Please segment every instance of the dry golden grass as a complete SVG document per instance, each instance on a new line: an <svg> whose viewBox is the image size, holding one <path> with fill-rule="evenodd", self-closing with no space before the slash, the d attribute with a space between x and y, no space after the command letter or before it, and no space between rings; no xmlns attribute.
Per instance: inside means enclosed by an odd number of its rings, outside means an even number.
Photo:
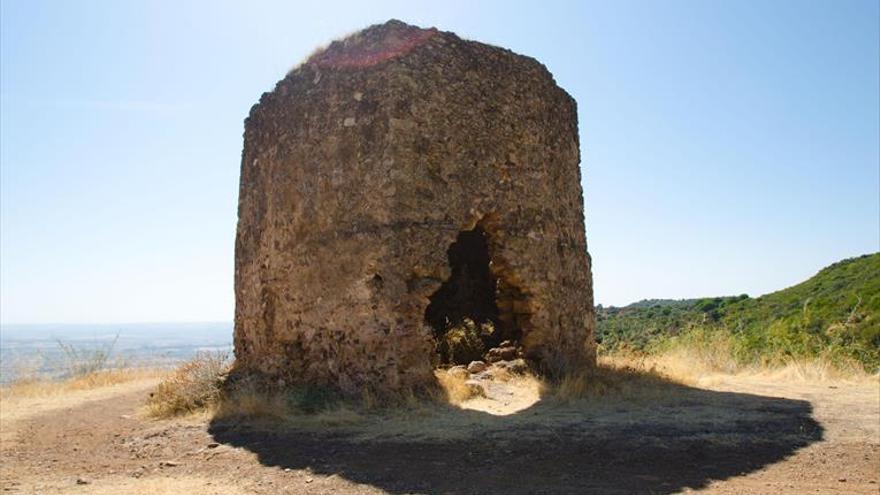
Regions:
<svg viewBox="0 0 880 495"><path fill-rule="evenodd" d="M228 372L231 364L227 353L215 353L205 352L198 354L190 360L184 363L160 383L150 395L147 404L147 414L153 417L162 418L199 411L216 405L220 399L223 376Z"/></svg>
<svg viewBox="0 0 880 495"><path fill-rule="evenodd" d="M692 385L703 384L721 376L754 376L776 381L825 382L837 382L841 381L856 382L877 382L880 375L867 373L859 363L853 360L849 362L838 359L833 360L821 357L811 358L790 358L785 360L784 364L760 365L750 365L746 366L737 364L724 349L720 349L717 355L701 352L688 348L675 348L664 352L648 355L631 355L621 354L607 355L600 358L600 362L614 366L627 366L644 369L653 369L663 376L678 382Z"/></svg>
<svg viewBox="0 0 880 495"><path fill-rule="evenodd" d="M231 364L224 354L201 354L184 363L157 385L150 395L145 410L147 415L156 418L164 418L203 413L217 420L229 420L278 425L293 424L300 426L343 426L360 422L370 411L393 404L404 408L418 404L423 398L414 391L402 392L393 397L381 397L366 389L358 398L344 398L321 388L301 389L280 389L254 376L241 375L231 382L226 382L225 378L229 373Z"/></svg>
<svg viewBox="0 0 880 495"><path fill-rule="evenodd" d="M453 405L458 405L468 400L473 398L476 394L475 390L465 383L469 377L457 375L453 375L442 369L437 369L434 373L443 395L442 399Z"/></svg>
<svg viewBox="0 0 880 495"><path fill-rule="evenodd" d="M219 419L277 420L282 420L292 412L285 399L281 394L267 392L254 381L246 379L241 381L233 388L220 395L219 399L211 410L213 417Z"/></svg>
<svg viewBox="0 0 880 495"><path fill-rule="evenodd" d="M208 407L209 413L216 419L294 426L301 428L335 426L345 427L361 423L371 416L401 415L416 418L432 414L448 406L460 406L481 397L478 391L466 384L467 378L462 376L452 376L444 370L435 370L438 389L426 390L404 390L390 396L386 394L381 396L366 390L358 397L342 397L320 389L299 389L279 390L267 387L256 379L241 379L218 395L218 399ZM528 380L524 377L514 377L508 374L499 372L499 380L509 381ZM179 412L173 409L165 409L158 416L174 415ZM522 385L537 390L538 386Z"/></svg>
<svg viewBox="0 0 880 495"><path fill-rule="evenodd" d="M644 398L649 399L662 392L663 385L682 385L686 381L665 372L653 364L643 360L601 358L595 368L567 373L555 380L546 382L544 392L546 397L562 401L596 398L608 399L624 399L628 400Z"/></svg>
<svg viewBox="0 0 880 495"><path fill-rule="evenodd" d="M134 368L132 369L118 369L96 372L59 381L45 379L31 378L16 381L6 386L0 387L0 399L7 400L23 398L48 397L74 391L90 390L139 380L152 379L162 376L168 372L163 370L144 368Z"/></svg>
<svg viewBox="0 0 880 495"><path fill-rule="evenodd" d="M233 388L224 392L211 408L210 413L216 420L226 420L243 421L253 424L284 426L295 426L300 428L341 427L357 424L363 421L367 411L379 403L378 399L366 393L361 401L347 400L313 391L293 390L289 391L267 390L254 380L244 379Z"/></svg>
<svg viewBox="0 0 880 495"><path fill-rule="evenodd" d="M606 361L617 362L636 362L658 368L665 374L683 380L694 382L721 375L732 376L736 375L759 376L775 380L820 381L853 381L878 380L880 373L871 374L865 371L864 363L835 351L832 347L809 357L796 357L792 354L768 353L746 359L736 357L742 353L741 344L731 332L696 328L682 336L668 340L654 347L651 352L634 352L618 351L603 356Z"/></svg>
<svg viewBox="0 0 880 495"><path fill-rule="evenodd" d="M492 397L487 397L479 388L475 388L467 383L471 376L451 374L445 370L439 369L434 373L441 392L432 396L435 402L446 405L460 406L484 399L492 400ZM505 384L505 389L521 391L528 391L527 395L534 396L536 400L542 395L546 386L545 381L531 374L515 374L506 369L499 367L493 367L491 383ZM470 404L467 408L474 409L475 404Z"/></svg>
<svg viewBox="0 0 880 495"><path fill-rule="evenodd" d="M567 374L551 381L531 374L515 375L500 369L494 370L494 377L490 382L513 394L502 398L484 395L481 390L468 384L469 376L451 374L441 368L434 372L439 387L431 393L402 393L392 397L381 397L365 392L358 400L329 395L318 390L292 390L288 391L268 390L255 381L243 380L220 396L210 413L217 419L230 419L304 426L345 426L360 423L371 415L407 417L419 417L440 414L449 407L484 412L494 416L510 415L530 407L540 401L560 402L601 397L605 400L651 398L663 393L661 385L680 383L674 379L643 363L629 362L605 362L596 368L581 372Z"/></svg>
<svg viewBox="0 0 880 495"><path fill-rule="evenodd" d="M221 377L226 372L228 362L202 356L184 365L160 384L153 393L147 412L157 418L200 412L220 421L245 422L267 428L321 429L336 427L378 437L401 431L414 435L445 435L444 431L463 421L475 421L473 416L461 416L461 410L485 413L487 417L510 416L541 403L540 411L563 411L535 417L528 420L565 421L567 411L578 410L579 414L637 403L674 401L676 397L684 397L689 386L710 387L732 374L718 370L730 368L716 359L704 359L679 352L660 355L646 356L602 356L594 368L556 375L551 379L528 374L516 375L497 370L486 395L466 383L470 376L450 374L443 370L435 370L437 388L429 391L409 391L392 396L375 394L366 389L359 397L342 397L322 388L282 389L253 377L241 376L224 385ZM830 367L820 362L793 362L784 368L756 370L736 370L737 374L764 375L773 380L797 380L838 379Z"/></svg>
<svg viewBox="0 0 880 495"><path fill-rule="evenodd" d="M73 408L90 401L110 399L123 393L144 391L155 384L165 371L146 369L134 369L99 372L65 381L31 380L17 382L0 388L0 443L4 448L15 443L16 425L19 421L60 410Z"/></svg>
<svg viewBox="0 0 880 495"><path fill-rule="evenodd" d="M878 381L880 374L870 374L865 371L863 366L854 360L843 362L839 360L832 362L827 359L821 358L796 359L791 358L786 361L785 365L781 367L753 370L752 374L765 375L775 380L824 382L829 381Z"/></svg>

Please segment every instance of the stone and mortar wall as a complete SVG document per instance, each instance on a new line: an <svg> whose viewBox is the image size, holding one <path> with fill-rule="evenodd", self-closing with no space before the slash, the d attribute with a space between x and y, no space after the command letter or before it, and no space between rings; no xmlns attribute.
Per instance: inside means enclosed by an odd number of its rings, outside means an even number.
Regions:
<svg viewBox="0 0 880 495"><path fill-rule="evenodd" d="M285 77L253 107L245 125L235 262L235 349L238 366L281 378L290 383L314 383L353 392L365 387L386 391L430 383L437 345L423 317L429 298L450 274L446 251L460 232L480 224L488 234L494 276L521 299L499 302L502 317L522 325L525 354L540 363L561 360L590 364L594 359L592 284L585 237L575 102L539 62L503 49L460 39L455 34L423 30L392 21L331 45Z"/></svg>

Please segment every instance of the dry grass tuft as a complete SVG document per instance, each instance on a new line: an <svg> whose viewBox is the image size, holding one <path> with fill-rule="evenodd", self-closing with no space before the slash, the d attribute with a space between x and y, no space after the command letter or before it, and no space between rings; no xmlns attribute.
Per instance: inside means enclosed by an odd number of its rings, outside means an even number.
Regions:
<svg viewBox="0 0 880 495"><path fill-rule="evenodd" d="M154 417L169 417L193 412L204 409L216 404L219 400L221 395L221 387L224 375L229 371L230 361L228 353L222 352L204 352L198 354L191 360L183 364L169 376L159 384L151 394L147 402L147 413Z"/></svg>
<svg viewBox="0 0 880 495"><path fill-rule="evenodd" d="M436 399L447 402L453 405L459 405L464 402L477 396L479 394L473 388L466 384L469 377L458 375L451 375L444 369L437 369L434 373L443 395L434 398Z"/></svg>
<svg viewBox="0 0 880 495"><path fill-rule="evenodd" d="M606 398L612 396L616 398L633 399L652 398L662 391L664 387L682 385L682 381L663 372L657 367L643 361L628 361L600 359L598 366L566 374L545 383L545 394L559 401L596 398Z"/></svg>
<svg viewBox="0 0 880 495"><path fill-rule="evenodd" d="M287 425L295 425L299 427L336 427L357 424L364 419L363 411L378 400L366 393L360 404L351 400L344 400L338 396L319 389L303 389L281 390L268 388L257 379L246 377L238 381L221 396L213 412L214 419L282 426Z"/></svg>
<svg viewBox="0 0 880 495"><path fill-rule="evenodd" d="M290 409L281 395L264 392L251 387L238 387L220 400L214 412L214 417L220 419L273 420L282 420L290 414Z"/></svg>
<svg viewBox="0 0 880 495"><path fill-rule="evenodd" d="M67 376L72 377L82 377L95 374L109 368L111 355L120 335L117 334L111 342L100 344L96 343L94 347L89 348L85 347L79 347L71 343L67 343L58 338L56 341L63 354L65 367L67 370ZM124 362L117 363L116 368L124 368Z"/></svg>
<svg viewBox="0 0 880 495"><path fill-rule="evenodd" d="M880 382L880 374L869 374L860 363L854 360L847 361L837 357L833 360L821 357L801 358L788 357L782 364L766 365L756 365L741 368L732 374L742 376L748 376L766 379L769 381L794 383L803 382L821 383L826 382L846 382L853 383Z"/></svg>
<svg viewBox="0 0 880 495"><path fill-rule="evenodd" d="M757 370L754 374L767 375L775 381L810 381L814 382L839 381L876 381L880 378L880 374L871 374L867 373L861 363L853 359L845 360L838 358L833 361L820 357L815 358L788 358L783 366L772 369L765 369Z"/></svg>

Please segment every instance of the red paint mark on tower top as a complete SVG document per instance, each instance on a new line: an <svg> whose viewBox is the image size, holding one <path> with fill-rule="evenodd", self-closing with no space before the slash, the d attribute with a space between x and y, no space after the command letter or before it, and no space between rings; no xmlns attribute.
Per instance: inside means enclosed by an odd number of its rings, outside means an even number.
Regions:
<svg viewBox="0 0 880 495"><path fill-rule="evenodd" d="M389 23L369 29L341 41L335 41L325 50L312 56L307 63L327 68L361 68L373 66L406 54L427 41L439 32L436 28L423 29L397 21L390 21Z"/></svg>

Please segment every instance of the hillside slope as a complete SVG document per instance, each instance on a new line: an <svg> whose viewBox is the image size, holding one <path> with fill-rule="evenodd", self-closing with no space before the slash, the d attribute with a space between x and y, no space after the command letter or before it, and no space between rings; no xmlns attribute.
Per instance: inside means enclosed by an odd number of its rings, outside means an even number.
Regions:
<svg viewBox="0 0 880 495"><path fill-rule="evenodd" d="M649 351L673 339L682 339L695 332L723 332L732 336L734 356L741 362L770 361L792 356L802 357L823 356L855 359L871 372L880 368L880 252L844 260L826 267L813 277L797 285L757 298L750 298L746 295L686 300L647 300L621 308L597 308L600 343L607 349Z"/></svg>

